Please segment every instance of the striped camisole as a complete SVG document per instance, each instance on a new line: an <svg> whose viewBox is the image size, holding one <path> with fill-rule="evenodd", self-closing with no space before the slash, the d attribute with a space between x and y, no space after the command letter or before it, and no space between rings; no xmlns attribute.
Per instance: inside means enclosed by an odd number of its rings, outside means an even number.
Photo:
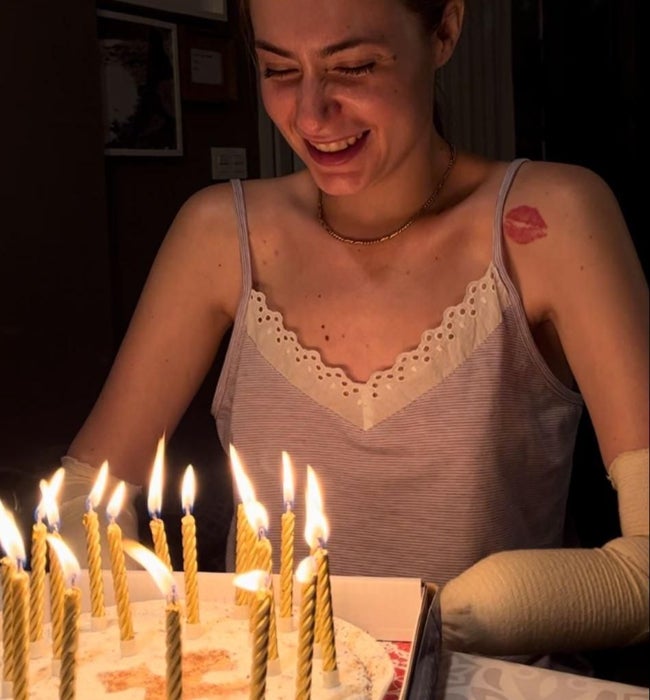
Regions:
<svg viewBox="0 0 650 700"><path fill-rule="evenodd" d="M554 377L534 344L520 297L506 270L502 250L502 219L505 200L521 160L508 167L496 201L492 259L483 277L468 284L463 301L445 311L441 325L423 333L417 349L401 354L392 369L373 374L367 382L353 382L343 370L325 365L318 352L302 346L297 335L284 327L282 315L267 306L266 297L253 286L244 196L240 181L232 181L239 226L243 290L212 408L220 440L227 453L229 444L235 445L261 502L270 514L269 536L279 559L280 518L283 508L281 452L288 451L295 466L296 557L307 554L304 536L306 464L313 467L321 484L330 531L328 545L332 574L416 577L443 584L489 553L507 549L561 547L573 451L582 405L581 397ZM232 568L232 531L227 565Z"/></svg>

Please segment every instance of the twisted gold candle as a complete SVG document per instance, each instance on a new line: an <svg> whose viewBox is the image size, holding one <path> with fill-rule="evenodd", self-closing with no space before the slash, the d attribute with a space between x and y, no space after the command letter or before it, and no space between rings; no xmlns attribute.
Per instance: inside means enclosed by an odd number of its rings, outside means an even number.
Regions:
<svg viewBox="0 0 650 700"><path fill-rule="evenodd" d="M118 524L113 521L107 526L107 532L114 589L120 632L120 638L123 642L134 638L132 619L126 572L125 559L122 547L122 532Z"/></svg>
<svg viewBox="0 0 650 700"><path fill-rule="evenodd" d="M12 633L14 605L12 599L11 579L16 569L14 562L8 557L3 557L0 561L3 597L3 681L11 683L13 679L13 667L14 661L13 646L14 638Z"/></svg>
<svg viewBox="0 0 650 700"><path fill-rule="evenodd" d="M235 567L236 573L243 573L251 568L252 558L252 549L254 545L254 533L246 517L244 503L239 503L237 507L236 532L236 556ZM236 586L235 591L235 604L242 607L248 603L249 596L249 592Z"/></svg>
<svg viewBox="0 0 650 700"><path fill-rule="evenodd" d="M247 516L252 527L257 527L259 533L254 549L254 568L266 572L269 576L269 588L271 593L269 633L269 648L268 657L269 661L278 662L273 664L272 673L279 672L279 654L277 640L277 627L275 609L275 597L273 593L272 562L272 545L266 534L266 530L268 523L268 517L265 509L260 503L255 501L247 505ZM250 623L252 628L254 624L254 618L251 614Z"/></svg>
<svg viewBox="0 0 650 700"><path fill-rule="evenodd" d="M32 526L31 555L30 596L30 639L31 643L39 642L43 637L43 624L45 589L46 561L47 556L46 537L47 529L43 521L39 520Z"/></svg>
<svg viewBox="0 0 650 700"><path fill-rule="evenodd" d="M173 600L166 605L166 700L182 700L183 696L182 675L182 645L180 616L181 614L179 605Z"/></svg>
<svg viewBox="0 0 650 700"><path fill-rule="evenodd" d="M170 572L173 571L167 541L164 523L160 516L162 509L163 478L165 447L165 436L163 435L158 441L158 443L151 477L149 486L147 504L149 513L151 517L150 524L150 529L152 534L155 552L157 556L168 568Z"/></svg>
<svg viewBox="0 0 650 700"><path fill-rule="evenodd" d="M91 612L91 617L96 618L105 618L104 594L101 564L101 549L98 516L96 512L90 506L83 518L83 524L85 528L90 592Z"/></svg>
<svg viewBox="0 0 650 700"><path fill-rule="evenodd" d="M293 605L293 572L294 550L295 524L295 515L292 510L288 509L281 517L281 556L280 579L280 618L291 618Z"/></svg>
<svg viewBox="0 0 650 700"><path fill-rule="evenodd" d="M282 454L283 474L283 499L285 506L285 511L281 518L281 547L280 570L280 617L283 630L291 630L292 626L293 602L293 577L294 555L295 521L295 515L293 511L294 492L293 473L293 468L289 454L284 450Z"/></svg>
<svg viewBox="0 0 650 700"><path fill-rule="evenodd" d="M267 588L259 591L255 594L253 609L253 643L251 677L250 700L264 700L266 687L266 677L269 649L269 638L270 616L272 601L272 595L270 590Z"/></svg>
<svg viewBox="0 0 650 700"><path fill-rule="evenodd" d="M198 594L196 532L195 519L189 512L182 519L182 530L184 575L186 596L187 620L188 624L195 624L199 623L199 601Z"/></svg>
<svg viewBox="0 0 650 700"><path fill-rule="evenodd" d="M325 682L328 687L338 685L338 681L334 623L329 572L328 551L321 547L315 554L317 565L317 614L316 623L319 628L319 637L322 649L322 667L325 678Z"/></svg>
<svg viewBox="0 0 650 700"><path fill-rule="evenodd" d="M312 663L313 659L316 601L316 585L317 581L315 564L313 557L309 557L300 563L296 576L301 583L301 597L298 640L296 686L295 700L309 700L311 693Z"/></svg>
<svg viewBox="0 0 650 700"><path fill-rule="evenodd" d="M199 625L199 599L198 595L196 525L195 520L191 512L195 498L195 479L193 466L188 464L183 478L181 495L182 507L185 513L181 521L183 556L183 566L185 586L186 610L186 619L189 625Z"/></svg>
<svg viewBox="0 0 650 700"><path fill-rule="evenodd" d="M11 599L13 607L11 626L12 631L13 677L13 700L28 700L29 690L29 577L19 564L18 568L13 571L10 582L11 590Z"/></svg>
<svg viewBox="0 0 650 700"><path fill-rule="evenodd" d="M49 566L50 574L49 578L50 590L50 609L53 659L57 661L61 659L63 628L64 578L60 563L56 555L51 546L49 548ZM51 538L60 539L60 534L56 530L51 533Z"/></svg>
<svg viewBox="0 0 650 700"><path fill-rule="evenodd" d="M64 614L61 670L59 693L59 700L74 700L76 692L76 659L79 635L78 623L81 605L81 590L75 586L71 586L64 591Z"/></svg>
<svg viewBox="0 0 650 700"><path fill-rule="evenodd" d="M166 535L164 521L157 516L153 516L150 521L150 528L153 539L155 552L159 559L164 562L171 572L173 570L170 557Z"/></svg>
<svg viewBox="0 0 650 700"><path fill-rule="evenodd" d="M228 448L232 473L241 500L237 508L236 533L236 572L240 574L253 569L254 548L257 538L257 533L250 523L246 511L246 504L256 501L253 487L245 472L237 451L231 443ZM240 609L249 604L253 604L252 592L237 587L235 593L235 604Z"/></svg>

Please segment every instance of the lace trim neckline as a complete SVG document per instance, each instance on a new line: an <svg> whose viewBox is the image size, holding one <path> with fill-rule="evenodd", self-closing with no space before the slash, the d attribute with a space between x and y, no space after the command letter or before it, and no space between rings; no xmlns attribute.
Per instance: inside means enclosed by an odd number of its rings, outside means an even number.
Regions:
<svg viewBox="0 0 650 700"><path fill-rule="evenodd" d="M492 262L483 277L468 284L462 301L444 310L441 323L436 327L424 331L416 348L400 353L391 368L373 372L365 383L351 379L344 368L325 364L318 350L304 347L299 340L296 333L286 328L281 312L269 308L264 292L251 289L246 320L248 334L264 357L295 386L321 404L326 406L365 429L371 427L439 383L464 361L501 321L503 305L507 304L507 293Z"/></svg>

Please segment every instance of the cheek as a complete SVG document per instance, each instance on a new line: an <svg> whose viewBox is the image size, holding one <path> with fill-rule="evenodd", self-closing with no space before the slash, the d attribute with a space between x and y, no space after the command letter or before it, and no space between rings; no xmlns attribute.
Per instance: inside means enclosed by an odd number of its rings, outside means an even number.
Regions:
<svg viewBox="0 0 650 700"><path fill-rule="evenodd" d="M275 86L266 85L262 83L260 89L261 96L263 105L269 117L274 121L280 119L285 116L290 112L293 99L290 91L285 88L279 88Z"/></svg>

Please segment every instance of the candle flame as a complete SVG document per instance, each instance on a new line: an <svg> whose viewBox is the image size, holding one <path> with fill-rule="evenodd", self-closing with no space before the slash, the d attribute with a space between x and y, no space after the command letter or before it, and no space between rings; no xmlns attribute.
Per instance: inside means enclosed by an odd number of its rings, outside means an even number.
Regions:
<svg viewBox="0 0 650 700"><path fill-rule="evenodd" d="M247 519L252 529L258 534L261 530L265 536L269 526L269 517L266 509L259 501L251 501L244 504L244 508Z"/></svg>
<svg viewBox="0 0 650 700"><path fill-rule="evenodd" d="M69 547L59 536L47 535L47 541L54 551L60 564L64 578L70 587L74 586L77 578L80 574L81 569L78 561L74 554Z"/></svg>
<svg viewBox="0 0 650 700"><path fill-rule="evenodd" d="M245 504L250 501L255 501L255 493L251 482L245 472L239 456L234 446L230 443L229 450L231 466L236 483L241 502Z"/></svg>
<svg viewBox="0 0 650 700"><path fill-rule="evenodd" d="M319 546L324 546L329 538L329 524L323 512L323 502L320 487L315 472L312 467L308 465L307 469L306 512L305 539L312 549Z"/></svg>
<svg viewBox="0 0 650 700"><path fill-rule="evenodd" d="M106 459L101 466L96 480L88 498L90 508L93 509L97 508L102 498L107 481L109 468L108 462Z"/></svg>
<svg viewBox="0 0 650 700"><path fill-rule="evenodd" d="M234 585L240 588L253 592L257 592L270 587L271 575L267 571L256 569L235 576L233 580Z"/></svg>
<svg viewBox="0 0 650 700"><path fill-rule="evenodd" d="M120 481L115 488L106 508L107 515L111 520L115 520L119 514L122 507L123 502L126 490L126 486L124 481Z"/></svg>
<svg viewBox="0 0 650 700"><path fill-rule="evenodd" d="M296 578L299 583L304 584L311 582L316 575L317 571L317 566L314 557L308 556L301 560L296 570Z"/></svg>
<svg viewBox="0 0 650 700"><path fill-rule="evenodd" d="M164 433L158 442L148 494L148 510L151 517L156 517L160 514L162 505L163 474L165 450L165 436Z"/></svg>
<svg viewBox="0 0 650 700"><path fill-rule="evenodd" d="M181 496L182 504L182 508L184 512L190 513L194 505L196 488L196 480L193 466L191 464L186 467L182 483L182 491Z"/></svg>
<svg viewBox="0 0 650 700"><path fill-rule="evenodd" d="M174 579L166 564L151 551L141 544L133 540L125 539L123 542L124 551L146 569L152 577L157 586L163 595L167 598L173 596L174 588Z"/></svg>
<svg viewBox="0 0 650 700"><path fill-rule="evenodd" d="M59 512L58 505L56 501L56 484L54 490L49 482L45 479L40 479L39 486L41 493L42 513L44 513L49 525L53 529L58 529L59 523Z"/></svg>
<svg viewBox="0 0 650 700"><path fill-rule="evenodd" d="M24 543L13 514L5 508L0 500L0 544L7 554L14 562L17 566L24 564L26 557Z"/></svg>
<svg viewBox="0 0 650 700"><path fill-rule="evenodd" d="M63 483L65 475L65 470L63 467L59 467L54 473L50 479L48 483L50 489L52 493L54 499L57 499L60 493Z"/></svg>
<svg viewBox="0 0 650 700"><path fill-rule="evenodd" d="M294 494L293 465L289 454L285 451L282 452L283 474L283 495L285 506L289 509L293 508Z"/></svg>

